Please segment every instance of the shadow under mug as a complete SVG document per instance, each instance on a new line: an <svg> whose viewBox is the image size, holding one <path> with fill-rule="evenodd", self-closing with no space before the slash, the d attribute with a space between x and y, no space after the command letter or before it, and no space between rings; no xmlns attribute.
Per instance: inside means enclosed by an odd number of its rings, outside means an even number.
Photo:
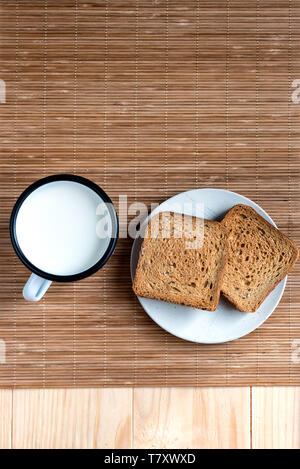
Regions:
<svg viewBox="0 0 300 469"><path fill-rule="evenodd" d="M12 245L17 255L21 261L32 273L23 290L23 295L26 300L31 301L39 301L43 296L53 281L60 282L71 282L83 279L95 273L105 265L113 253L115 249L118 237L119 229L118 219L116 211L112 202L108 195L97 185L93 182L81 176L65 174L59 174L46 177L37 181L32 184L20 195L13 208L10 220L10 234ZM92 266L81 272L69 275L58 275L44 271L34 265L23 253L18 241L16 230L16 223L19 211L22 205L29 195L39 188L47 184L60 181L66 181L78 183L90 189L99 196L105 204L110 216L111 226L111 233L108 246L103 255Z"/></svg>

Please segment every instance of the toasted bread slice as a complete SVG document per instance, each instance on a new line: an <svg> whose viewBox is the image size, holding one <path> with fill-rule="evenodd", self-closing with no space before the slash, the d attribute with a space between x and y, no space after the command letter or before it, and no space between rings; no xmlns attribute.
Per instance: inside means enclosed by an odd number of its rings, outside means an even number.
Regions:
<svg viewBox="0 0 300 469"><path fill-rule="evenodd" d="M133 285L133 290L138 296L150 298L212 311L216 309L219 301L221 284L227 255L227 235L225 227L218 222L205 220L176 213L165 212L154 216L148 225L146 235L141 248L138 264ZM169 217L169 237L164 235ZM201 224L201 231L203 235L199 244L199 220ZM198 233L198 240L195 244L195 233ZM179 229L184 225L184 231Z"/></svg>
<svg viewBox="0 0 300 469"><path fill-rule="evenodd" d="M281 282L292 268L299 257L299 250L295 243L263 218L251 207L244 205L237 205L228 212L222 222L228 233L229 253L222 286L222 294L242 312L255 312L274 288Z"/></svg>

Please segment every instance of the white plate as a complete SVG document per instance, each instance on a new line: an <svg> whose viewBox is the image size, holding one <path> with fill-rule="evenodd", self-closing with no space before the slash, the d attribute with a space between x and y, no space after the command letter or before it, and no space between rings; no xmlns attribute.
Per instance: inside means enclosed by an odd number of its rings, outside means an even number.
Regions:
<svg viewBox="0 0 300 469"><path fill-rule="evenodd" d="M215 312L210 312L188 307L150 299L138 297L141 305L151 318L161 327L170 333L182 339L199 343L212 344L228 342L242 337L258 328L273 312L282 298L286 283L286 277L267 298L256 313L242 313L221 297L218 307ZM249 199L236 193L219 189L198 189L179 194L164 202L151 213L146 222L156 213L167 211L178 211L178 205L190 204L190 207L185 207L180 211L189 215L195 214L195 204L204 203L204 218L214 220L221 220L227 211L234 206L241 203L252 207L271 224L276 225L265 211ZM134 242L131 255L131 274L134 279L141 241L138 237Z"/></svg>

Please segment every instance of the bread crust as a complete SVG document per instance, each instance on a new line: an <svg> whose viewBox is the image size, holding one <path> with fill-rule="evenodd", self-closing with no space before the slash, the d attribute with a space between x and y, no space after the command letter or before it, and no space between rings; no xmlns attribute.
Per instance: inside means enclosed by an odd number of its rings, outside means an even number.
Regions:
<svg viewBox="0 0 300 469"><path fill-rule="evenodd" d="M221 223L225 226L226 230L229 227L231 220L238 211L244 210L249 211L263 223L270 227L275 232L277 232L291 244L294 250L294 258L293 260L285 271L281 273L275 281L274 285L269 288L264 296L251 308L250 307L245 310L234 297L232 297L228 291L226 291L222 288L222 293L236 308L242 312L247 312L252 313L257 311L257 310L269 295L288 274L293 268L299 257L299 249L295 242L286 235L276 228L266 220L251 207L243 204L238 204L228 211ZM224 269L224 275L226 270Z"/></svg>

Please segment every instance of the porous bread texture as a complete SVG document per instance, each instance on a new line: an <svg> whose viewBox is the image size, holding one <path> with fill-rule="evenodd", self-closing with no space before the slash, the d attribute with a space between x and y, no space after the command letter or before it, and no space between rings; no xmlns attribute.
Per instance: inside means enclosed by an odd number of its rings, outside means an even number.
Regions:
<svg viewBox="0 0 300 469"><path fill-rule="evenodd" d="M222 222L228 233L229 252L222 285L222 294L242 312L255 312L274 288L281 282L292 268L299 257L299 250L295 243L284 234L274 227L263 218L251 207L244 205L237 205L228 212Z"/></svg>
<svg viewBox="0 0 300 469"><path fill-rule="evenodd" d="M138 264L133 285L133 289L137 296L150 298L212 311L216 309L219 301L221 284L226 261L227 247L227 238L226 229L218 222L205 220L184 215L184 220L182 214L170 212L166 212L153 216L147 227L147 232L141 247ZM199 221L201 222L203 237L194 248L190 248L190 242L195 243L195 233L197 232L199 238ZM165 236L168 229L166 218L166 213L169 218L169 237ZM184 230L180 231L181 225L185 226ZM177 237L179 232L182 237Z"/></svg>

